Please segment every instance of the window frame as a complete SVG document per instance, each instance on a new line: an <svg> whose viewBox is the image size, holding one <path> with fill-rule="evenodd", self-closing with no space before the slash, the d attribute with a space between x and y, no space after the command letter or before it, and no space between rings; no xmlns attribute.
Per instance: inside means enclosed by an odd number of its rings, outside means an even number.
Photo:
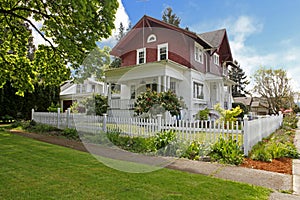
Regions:
<svg viewBox="0 0 300 200"><path fill-rule="evenodd" d="M219 67L220 63L220 58L218 54L216 53L214 53L213 56L213 60L214 64L218 65Z"/></svg>
<svg viewBox="0 0 300 200"><path fill-rule="evenodd" d="M155 34L150 34L147 39L147 43L157 42L156 41L157 39ZM152 38L153 38L153 39L152 40Z"/></svg>
<svg viewBox="0 0 300 200"><path fill-rule="evenodd" d="M168 60L168 43L165 43L157 45L157 60L159 61L164 60ZM166 58L165 59L161 59L161 51L159 51L163 48L166 48L165 54Z"/></svg>
<svg viewBox="0 0 300 200"><path fill-rule="evenodd" d="M139 48L141 49L137 49L137 51L136 58L137 56L136 61L137 66L138 64L142 64L146 63L146 48ZM141 57L140 59L140 53L144 52L142 53L144 53L143 62L140 62Z"/></svg>
<svg viewBox="0 0 300 200"><path fill-rule="evenodd" d="M194 52L194 57L195 61L201 63L202 65L204 61L204 57L202 49L203 49L199 44L195 43Z"/></svg>
<svg viewBox="0 0 300 200"><path fill-rule="evenodd" d="M193 98L195 99L204 100L204 84L196 81L194 81L193 84ZM201 88L201 92L200 90L199 88Z"/></svg>

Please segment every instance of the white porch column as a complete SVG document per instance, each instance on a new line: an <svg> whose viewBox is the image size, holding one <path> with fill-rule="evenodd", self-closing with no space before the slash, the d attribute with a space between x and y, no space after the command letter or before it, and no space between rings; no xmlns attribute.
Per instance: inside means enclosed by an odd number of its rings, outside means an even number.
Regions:
<svg viewBox="0 0 300 200"><path fill-rule="evenodd" d="M163 91L166 92L167 90L167 76L163 76Z"/></svg>
<svg viewBox="0 0 300 200"><path fill-rule="evenodd" d="M108 100L111 100L111 83L109 83L107 90Z"/></svg>
<svg viewBox="0 0 300 200"><path fill-rule="evenodd" d="M166 83L167 87L166 90L169 90L170 88L170 76L167 76L167 85Z"/></svg>
<svg viewBox="0 0 300 200"><path fill-rule="evenodd" d="M158 76L158 77L157 81L158 79L157 86L157 92L160 93L161 92L161 88L162 84L161 76Z"/></svg>

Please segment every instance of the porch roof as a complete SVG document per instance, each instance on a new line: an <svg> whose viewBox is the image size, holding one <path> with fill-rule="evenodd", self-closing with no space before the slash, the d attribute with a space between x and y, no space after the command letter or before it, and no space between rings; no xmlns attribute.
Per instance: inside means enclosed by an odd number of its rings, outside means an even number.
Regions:
<svg viewBox="0 0 300 200"><path fill-rule="evenodd" d="M165 60L163 61L158 61L150 63L135 65L123 67L112 69L105 71L105 81L109 83L113 83L127 81L137 79L142 79L157 76L169 76L175 78L179 80L183 80L182 76L178 71L188 70L188 68L170 60ZM175 69L171 75L170 73L170 69Z"/></svg>

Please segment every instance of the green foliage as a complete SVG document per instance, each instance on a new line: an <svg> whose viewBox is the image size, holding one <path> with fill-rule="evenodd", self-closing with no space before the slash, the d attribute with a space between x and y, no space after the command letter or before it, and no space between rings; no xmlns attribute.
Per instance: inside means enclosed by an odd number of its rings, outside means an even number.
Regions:
<svg viewBox="0 0 300 200"><path fill-rule="evenodd" d="M260 142L253 147L249 155L252 159L257 160L268 162L271 162L273 158L274 159L286 157L295 159L299 158L299 154L296 148L293 143L293 139L295 134L295 131L290 129L283 128L278 130L271 135L267 138L265 138Z"/></svg>
<svg viewBox="0 0 300 200"><path fill-rule="evenodd" d="M249 80L247 80L247 77L245 73L238 63L235 61L237 67L232 67L229 71L229 76L230 80L235 81L233 82L237 83L232 86L232 96L235 97L245 97L247 93L248 95L249 93L246 89L247 85L249 85ZM241 107L244 111L243 107Z"/></svg>
<svg viewBox="0 0 300 200"><path fill-rule="evenodd" d="M245 114L248 114L249 112L249 110L245 104L237 102L238 103L232 103L232 108L240 107L242 110L242 112L238 115L235 117L243 119Z"/></svg>
<svg viewBox="0 0 300 200"><path fill-rule="evenodd" d="M296 114L292 113L284 115L283 122L283 128L289 129L288 128L292 129L296 129L297 128L298 118L297 119Z"/></svg>
<svg viewBox="0 0 300 200"><path fill-rule="evenodd" d="M267 69L263 67L260 68L260 69L256 71L253 77L255 83L254 88L254 92L258 93L261 97L267 99L269 106L270 112L273 113L277 113L279 112L281 108L288 108L292 105L294 104L294 96L290 82L290 80L287 75L286 71L282 69Z"/></svg>
<svg viewBox="0 0 300 200"><path fill-rule="evenodd" d="M173 11L171 7L167 7L164 11L162 18L163 21L173 25L179 27L180 22L181 20L177 15L172 13Z"/></svg>
<svg viewBox="0 0 300 200"><path fill-rule="evenodd" d="M12 87L17 89L17 94L23 96L26 91L32 92L34 89L34 84L40 81L53 85L64 79L65 75L70 73L66 65L70 62L73 69L77 69L82 63L84 59L96 46L96 42L111 35L114 25L115 16L118 6L118 0L112 0L90 1L85 0L53 1L16 0L1 1L0 10L1 16L5 16L5 20L0 20L0 25L1 29L0 36L1 40L0 47L0 89L8 81L12 82ZM44 40L46 45L40 45L35 55L30 55L33 48L28 45L32 39L32 32L29 27L32 27ZM42 28L38 27L35 22L42 23Z"/></svg>
<svg viewBox="0 0 300 200"><path fill-rule="evenodd" d="M134 105L134 112L138 115L140 115L144 113L149 113L152 115L162 114L164 110L169 111L172 116L176 116L180 114L180 109L181 105L180 101L177 97L176 94L169 90L169 91L158 93L149 89L146 92L142 93L138 96Z"/></svg>
<svg viewBox="0 0 300 200"><path fill-rule="evenodd" d="M236 141L231 138L228 139L220 138L219 139L216 143L212 145L211 150L211 151L209 154L212 160L217 161L221 163L227 164L231 164L238 165L242 163L244 158L244 156L239 145L238 145L237 141Z"/></svg>
<svg viewBox="0 0 300 200"><path fill-rule="evenodd" d="M196 120L208 120L208 116L210 111L208 110L210 109L206 108L205 109L198 111L197 115L196 116Z"/></svg>
<svg viewBox="0 0 300 200"><path fill-rule="evenodd" d="M138 153L144 153L157 152L160 154L170 153L170 149L168 149L168 145L175 140L175 133L172 129L167 131L160 132L155 135L156 136L146 138L142 137L132 137L125 135L120 134L120 132L116 131L111 132L107 133L107 136L110 141L115 145L125 150L126 150Z"/></svg>
<svg viewBox="0 0 300 200"><path fill-rule="evenodd" d="M234 108L231 110L226 110L222 108L221 108L220 104L216 104L214 107L215 110L218 111L221 116L220 115L219 121L222 122L234 122L238 119L236 117L242 113L243 111L239 106L235 108Z"/></svg>
<svg viewBox="0 0 300 200"><path fill-rule="evenodd" d="M193 160L198 160L208 155L210 151L210 147L204 144L199 142L200 141L193 141L186 149L182 156L183 157Z"/></svg>
<svg viewBox="0 0 300 200"><path fill-rule="evenodd" d="M5 114L7 115L1 116L0 117L0 122L5 123L10 123L14 121L14 118L12 116Z"/></svg>
<svg viewBox="0 0 300 200"><path fill-rule="evenodd" d="M57 104L56 105L52 102L50 106L47 108L48 112L56 112L57 113L58 112L58 108L60 108L60 106L61 105Z"/></svg>
<svg viewBox="0 0 300 200"><path fill-rule="evenodd" d="M76 101L75 103L74 101L70 107L70 112L73 113L79 113L79 103Z"/></svg>
<svg viewBox="0 0 300 200"><path fill-rule="evenodd" d="M31 111L34 107L34 110L40 112L47 112L47 108L52 104L50 103L55 103L59 101L59 94L60 90L59 86L48 85L48 86L37 84L35 84L35 90L31 93L25 92L23 97L16 95L17 89L13 88L10 82L7 82L0 90L0 111L1 115L9 115L18 120L23 119L27 120L31 119Z"/></svg>
<svg viewBox="0 0 300 200"><path fill-rule="evenodd" d="M61 135L69 139L78 140L79 140L79 135L76 129L71 128L68 128L64 129L61 133Z"/></svg>
<svg viewBox="0 0 300 200"><path fill-rule="evenodd" d="M159 133L156 134L154 138L154 145L157 150L158 150L165 147L170 144L170 143L176 139L176 135L174 130L166 130L168 131L163 131Z"/></svg>
<svg viewBox="0 0 300 200"><path fill-rule="evenodd" d="M85 107L87 110L87 114L90 115L101 115L101 116L106 113L109 106L108 105L108 101L107 97L99 94L96 94L98 95L94 95L92 98L88 98L81 102Z"/></svg>
<svg viewBox="0 0 300 200"><path fill-rule="evenodd" d="M124 135L122 135L118 132L108 132L107 135L108 139L115 145L125 150L138 153L146 153L153 152L156 150L154 145L154 141L153 137L148 138L138 137L132 137Z"/></svg>

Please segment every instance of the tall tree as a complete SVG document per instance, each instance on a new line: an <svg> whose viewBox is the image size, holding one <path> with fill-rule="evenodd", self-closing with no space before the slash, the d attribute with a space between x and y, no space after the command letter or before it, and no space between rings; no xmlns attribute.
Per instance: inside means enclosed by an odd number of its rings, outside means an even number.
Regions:
<svg viewBox="0 0 300 200"><path fill-rule="evenodd" d="M173 14L173 11L171 7L167 7L164 11L162 17L162 19L163 21L173 25L179 27L179 25L181 21L181 19L175 14Z"/></svg>
<svg viewBox="0 0 300 200"><path fill-rule="evenodd" d="M270 114L277 113L283 108L291 108L294 104L294 97L292 89L289 81L290 81L285 70L279 69L276 70L272 69L267 69L262 67L258 70L255 73L253 77L255 83L254 88L254 92L256 92L268 101L269 106Z"/></svg>
<svg viewBox="0 0 300 200"><path fill-rule="evenodd" d="M247 85L249 85L249 80L247 80L247 77L245 73L236 60L235 63L237 67L232 67L229 71L229 78L237 84L235 85L233 85L232 88L232 93L233 97L245 97L247 93L248 95L249 93L246 89Z"/></svg>
<svg viewBox="0 0 300 200"><path fill-rule="evenodd" d="M57 69L66 68L67 62L72 68L76 69L80 66L84 59L96 46L96 41L100 41L103 38L108 38L111 34L112 29L114 29L114 22L116 11L118 7L118 0L66 0L62 1L50 0L45 1L41 0L3 0L0 4L0 26L1 30L0 35L0 89L9 80L14 88L16 88L19 95L23 95L25 91L33 91L39 75L36 70L36 66L44 74L51 74L58 77L60 74L54 73ZM35 56L32 62L27 56L29 39L33 34L27 29L28 25L41 36L50 48L37 48L40 52L39 56ZM43 67L34 65L37 63L41 64L45 57L48 59L44 61ZM42 24L41 28L36 22ZM39 58L38 62L34 61ZM47 63L51 60L50 64Z"/></svg>

